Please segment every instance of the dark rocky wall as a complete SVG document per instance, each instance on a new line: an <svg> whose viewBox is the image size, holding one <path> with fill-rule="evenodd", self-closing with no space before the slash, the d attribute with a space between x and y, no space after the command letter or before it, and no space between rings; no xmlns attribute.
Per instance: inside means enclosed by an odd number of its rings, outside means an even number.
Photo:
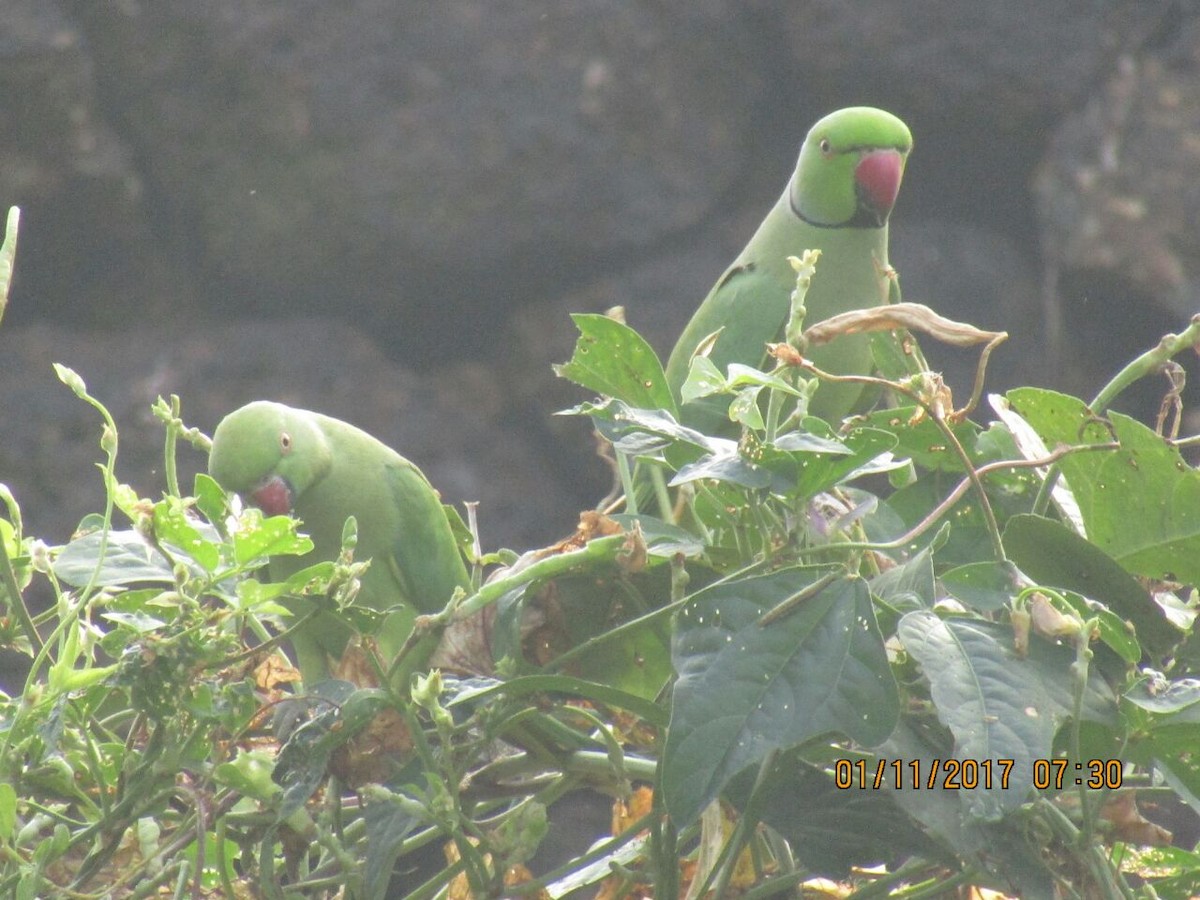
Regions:
<svg viewBox="0 0 1200 900"><path fill-rule="evenodd" d="M339 415L373 431L424 466L447 500L480 499L485 543L523 547L559 534L606 488L606 470L587 453L586 429L549 416L581 396L553 379L548 364L569 357L574 335L566 313L626 305L629 320L664 350L782 187L801 137L818 115L851 102L885 106L908 120L917 141L893 224L893 255L908 297L1014 337L996 356L995 388L1028 381L1092 393L1119 364L1196 310L1200 263L1200 30L1192 2L1020 2L974 6L947 0L691 3L504 0L7 0L0 27L0 202L25 209L15 291L0 336L0 475L25 507L29 530L57 543L99 502L97 417L53 379L51 360L72 365L116 414L123 438L120 476L153 493L161 436L146 410L156 393L181 393L187 420L209 431L224 413L252 397L274 397ZM966 370L946 356L952 380Z"/></svg>

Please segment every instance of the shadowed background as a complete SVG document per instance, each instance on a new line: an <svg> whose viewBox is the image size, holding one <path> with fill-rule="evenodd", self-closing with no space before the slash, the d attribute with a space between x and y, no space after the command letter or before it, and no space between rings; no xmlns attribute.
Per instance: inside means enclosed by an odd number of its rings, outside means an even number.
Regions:
<svg viewBox="0 0 1200 900"><path fill-rule="evenodd" d="M186 420L209 432L224 413L256 397L318 409L368 429L421 465L448 501L479 500L484 546L527 547L560 535L608 488L608 472L591 454L586 424L550 416L585 396L553 378L549 365L570 357L574 332L567 313L621 306L664 355L691 313L782 189L808 126L832 108L862 103L885 107L908 121L916 141L892 225L892 256L907 298L1013 337L996 353L991 389L1026 383L1057 385L1088 397L1125 361L1200 307L1200 22L1193 2L1016 2L972 7L950 0L688 2L361 0L7 0L0 29L0 205L24 208L14 292L0 335L0 477L23 504L28 532L60 544L83 515L101 507L99 418L53 378L52 360L74 367L115 414L123 438L117 475L153 497L161 488L161 431L148 412L156 394L180 393ZM967 362L925 342L960 397L968 394ZM1157 409L1157 383L1129 401L1143 418ZM204 467L199 455L183 448L185 471Z"/></svg>

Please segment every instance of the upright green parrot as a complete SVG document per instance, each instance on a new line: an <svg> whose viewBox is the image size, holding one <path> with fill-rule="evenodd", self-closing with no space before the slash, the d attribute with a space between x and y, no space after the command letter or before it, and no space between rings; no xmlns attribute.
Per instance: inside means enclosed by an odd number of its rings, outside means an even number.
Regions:
<svg viewBox="0 0 1200 900"><path fill-rule="evenodd" d="M359 530L355 559L372 561L362 579L358 602L380 610L398 605L377 634L384 661L392 658L407 637L417 614L441 611L458 586L469 586L467 569L437 492L414 464L362 430L332 417L260 400L226 415L215 431L209 461L209 473L225 489L241 494L268 515L295 514L314 543L314 550L303 557L281 556L270 560L270 576L277 581L308 565L337 556L346 519L353 514ZM306 686L329 677L328 660L340 658L351 632L337 617L323 613L294 635L293 644ZM310 608L306 603L294 611L301 615Z"/></svg>
<svg viewBox="0 0 1200 900"><path fill-rule="evenodd" d="M826 115L811 128L800 150L798 164L785 191L735 261L720 278L691 319L670 355L666 370L667 380L678 401L694 353L702 339L723 328L708 356L722 373L730 363L762 365L766 342L781 341L797 276L786 259L813 248L822 251L806 297L806 327L839 313L888 303L889 287L883 271L888 264L888 218L896 199L912 139L908 127L891 113L868 107L851 107ZM835 374L867 374L872 368L868 336L842 336L805 354L820 368ZM824 384L815 394L809 411L835 423L850 412L861 392L860 385ZM729 403L706 397L681 408L685 424L715 430L728 423L725 413Z"/></svg>

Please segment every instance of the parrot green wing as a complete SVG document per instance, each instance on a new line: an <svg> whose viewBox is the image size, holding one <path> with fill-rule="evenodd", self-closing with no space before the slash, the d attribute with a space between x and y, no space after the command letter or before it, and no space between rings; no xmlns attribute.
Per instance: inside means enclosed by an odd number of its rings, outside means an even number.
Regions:
<svg viewBox="0 0 1200 900"><path fill-rule="evenodd" d="M392 547L388 554L389 566L404 598L420 613L433 613L441 611L452 596L456 588L469 584L468 574L439 495L417 468L406 460L403 464L394 462L387 466L387 483L392 505L398 517Z"/></svg>
<svg viewBox="0 0 1200 900"><path fill-rule="evenodd" d="M789 307L788 294L779 291L774 273L752 262L736 263L728 269L690 320L671 353L665 370L668 383L677 399L688 373L692 357L699 343L719 329L720 333L709 354L709 359L723 373L730 363L761 364L766 356L765 344L776 339L785 324ZM712 433L728 426L727 412L730 397L709 397L696 400L683 407L682 418L687 425Z"/></svg>
<svg viewBox="0 0 1200 900"><path fill-rule="evenodd" d="M404 608L390 615L378 633L380 652L384 659L393 659L411 630L415 615L440 612L452 598L456 589L469 587L469 575L439 495L416 466L406 460L396 459L385 465L386 498L390 504L386 533L389 537L387 548L374 557L363 589L369 589L368 603L373 606L379 601L385 606L390 595L404 600Z"/></svg>
<svg viewBox="0 0 1200 900"><path fill-rule="evenodd" d="M331 558L337 551L345 521L350 514L356 518L358 534L355 560L371 560L362 580L357 604L391 612L375 634L382 659L391 660L407 638L417 615L443 610L457 587L469 585L468 573L438 493L415 465L367 433L337 419L313 414L329 443L333 462L328 476L297 497L295 510L312 534L318 558ZM318 641L323 652L338 658L350 633L343 626L335 627L322 616Z"/></svg>

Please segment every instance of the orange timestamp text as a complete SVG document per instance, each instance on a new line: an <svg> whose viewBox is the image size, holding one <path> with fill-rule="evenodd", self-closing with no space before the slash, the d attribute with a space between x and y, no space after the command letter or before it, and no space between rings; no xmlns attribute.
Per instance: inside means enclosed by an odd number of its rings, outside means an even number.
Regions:
<svg viewBox="0 0 1200 900"><path fill-rule="evenodd" d="M882 759L870 760L862 758L834 760L834 784L839 789L941 789L946 790L1007 789L1017 763L1012 759ZM1060 790L1072 786L1093 789L1116 789L1122 786L1124 767L1119 759L1090 759L1082 763L1073 763L1065 758L1033 759L1028 780L1022 777L1017 781L1041 790Z"/></svg>

